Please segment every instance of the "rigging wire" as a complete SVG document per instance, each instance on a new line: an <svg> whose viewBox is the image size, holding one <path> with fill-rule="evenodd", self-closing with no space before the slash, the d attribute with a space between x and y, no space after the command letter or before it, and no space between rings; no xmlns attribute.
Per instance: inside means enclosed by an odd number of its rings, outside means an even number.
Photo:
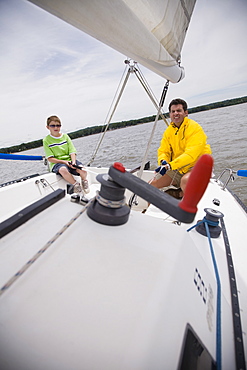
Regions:
<svg viewBox="0 0 247 370"><path fill-rule="evenodd" d="M155 131L160 114L163 106L164 102L168 89L169 85L169 82L168 79L163 89L162 96L161 94L160 104L158 109L153 127L145 153L143 159L140 171L138 175L141 178L147 158L152 142Z"/></svg>
<svg viewBox="0 0 247 370"><path fill-rule="evenodd" d="M168 127L169 124L162 111L163 106L159 108L158 102L153 92L147 82L139 67L135 61L131 62L128 58L125 62L126 66L117 89L105 120L105 126L104 133L102 128L102 134L97 144L92 156L87 165L88 167L92 164L95 159L102 142L106 133L108 129L112 118L116 110L118 104L122 95L128 80L131 73L134 73L146 92L150 98L155 107L158 111L158 115L155 117L157 121L160 115ZM145 167L145 162L144 165Z"/></svg>
<svg viewBox="0 0 247 370"><path fill-rule="evenodd" d="M94 152L90 160L87 165L88 166L92 165L91 164L95 159L100 146L108 129L113 115L117 107L118 102L119 102L127 82L130 74L128 65L126 63L126 66L123 73L118 86L112 102L106 117L105 122L105 129L100 138L97 144ZM128 70L127 75L126 72L127 68ZM115 100L115 105L114 103Z"/></svg>
<svg viewBox="0 0 247 370"><path fill-rule="evenodd" d="M135 71L135 73L138 79L142 85L149 96L154 105L157 110L159 109L159 105L158 101L155 96L153 92L147 82L143 74L139 68ZM161 107L160 115L166 124L168 127L169 125L169 124L165 116L162 111L163 107Z"/></svg>
<svg viewBox="0 0 247 370"><path fill-rule="evenodd" d="M160 100L159 108L158 109L153 127L148 143L142 162L140 170L138 173L138 177L141 178L144 170L145 164L147 160L147 156L148 156L153 139L154 134L156 129L158 120L163 106L164 102L168 89L169 85L169 81L167 80L162 92L162 94ZM133 193L133 195L131 196L128 204L130 208L132 205L132 204L136 202L137 195Z"/></svg>

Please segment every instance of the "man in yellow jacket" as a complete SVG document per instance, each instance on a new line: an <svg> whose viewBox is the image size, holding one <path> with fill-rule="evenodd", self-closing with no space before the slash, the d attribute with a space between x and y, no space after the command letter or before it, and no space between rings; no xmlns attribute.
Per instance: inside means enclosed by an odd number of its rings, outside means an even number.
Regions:
<svg viewBox="0 0 247 370"><path fill-rule="evenodd" d="M159 189L171 185L182 189L182 193L180 190L179 196L182 196L186 186L191 170L202 154L211 154L211 149L209 144L207 144L207 137L202 128L198 123L187 117L188 116L187 103L181 99L173 99L169 105L169 111L171 122L169 126L164 132L158 152L158 161L159 167L155 170L156 175L151 184Z"/></svg>

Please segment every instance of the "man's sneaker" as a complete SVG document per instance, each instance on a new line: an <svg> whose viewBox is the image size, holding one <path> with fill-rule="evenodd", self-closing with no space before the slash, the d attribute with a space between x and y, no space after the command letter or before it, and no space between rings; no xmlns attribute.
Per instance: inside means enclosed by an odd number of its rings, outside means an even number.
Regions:
<svg viewBox="0 0 247 370"><path fill-rule="evenodd" d="M181 188L171 188L167 190L166 189L165 193L170 195L175 198L181 200L183 196L183 192L182 192Z"/></svg>
<svg viewBox="0 0 247 370"><path fill-rule="evenodd" d="M77 182L74 184L73 191L75 193L82 193L83 190L81 185Z"/></svg>
<svg viewBox="0 0 247 370"><path fill-rule="evenodd" d="M82 180L82 185L83 189L86 194L89 193L90 190L89 189L88 180Z"/></svg>

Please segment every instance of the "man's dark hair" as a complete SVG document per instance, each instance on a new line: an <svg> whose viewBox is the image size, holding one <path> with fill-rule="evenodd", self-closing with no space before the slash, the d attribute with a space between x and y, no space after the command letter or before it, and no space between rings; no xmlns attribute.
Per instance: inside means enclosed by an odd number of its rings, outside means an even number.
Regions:
<svg viewBox="0 0 247 370"><path fill-rule="evenodd" d="M170 102L169 107L169 112L171 111L171 107L172 105L176 105L181 104L183 107L184 111L187 111L188 107L187 109L187 104L183 99L177 98L175 99L174 99Z"/></svg>

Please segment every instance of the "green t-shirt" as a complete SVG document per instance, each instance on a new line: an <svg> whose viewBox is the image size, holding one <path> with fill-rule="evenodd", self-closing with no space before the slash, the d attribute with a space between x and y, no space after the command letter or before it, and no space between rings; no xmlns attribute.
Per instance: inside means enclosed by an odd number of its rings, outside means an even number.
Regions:
<svg viewBox="0 0 247 370"><path fill-rule="evenodd" d="M71 159L70 154L75 153L76 153L76 150L70 138L67 134L62 134L62 136L58 138L53 136L52 137L49 133L43 140L43 144L46 157L47 158L53 157L57 159L62 160L70 161ZM54 165L54 163L50 163L49 162L51 170Z"/></svg>

